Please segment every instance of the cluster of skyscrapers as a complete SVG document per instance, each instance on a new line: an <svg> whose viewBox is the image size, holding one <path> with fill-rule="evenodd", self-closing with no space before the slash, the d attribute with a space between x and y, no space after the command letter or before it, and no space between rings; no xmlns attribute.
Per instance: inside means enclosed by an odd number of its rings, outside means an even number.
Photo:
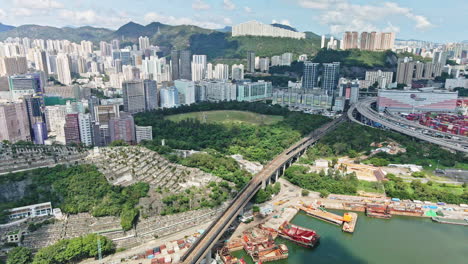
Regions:
<svg viewBox="0 0 468 264"><path fill-rule="evenodd" d="M20 140L33 141L37 144L48 144L53 143L104 146L116 140L121 140L133 144L145 139L150 139L152 128L135 126L132 114L204 101L221 101L232 100L251 101L271 98L272 86L270 82L252 82L244 79L244 65L210 64L206 55L191 54L190 50L174 50L166 57L162 56L159 47L151 45L149 38L143 36L138 39L138 44L121 47L119 39L108 42L101 41L98 46L88 41L77 43L64 40L48 40L21 38L8 39L0 44L0 121L3 125L0 131L0 139L15 142ZM284 54L273 58L275 65L291 64L292 54ZM259 64L259 59L254 56L254 67ZM112 99L105 99L108 97L119 97Z"/></svg>
<svg viewBox="0 0 468 264"><path fill-rule="evenodd" d="M395 39L395 32L363 32L360 34L354 31L352 32L344 32L343 36L341 49L345 50L350 49L357 49L364 50L377 51L392 50L394 45Z"/></svg>
<svg viewBox="0 0 468 264"><path fill-rule="evenodd" d="M407 86L411 86L413 80L430 80L435 78L441 76L446 62L426 62L414 61L410 58L406 57L399 60L397 70L397 83L402 84L406 84ZM436 57L434 57L434 61L438 61Z"/></svg>

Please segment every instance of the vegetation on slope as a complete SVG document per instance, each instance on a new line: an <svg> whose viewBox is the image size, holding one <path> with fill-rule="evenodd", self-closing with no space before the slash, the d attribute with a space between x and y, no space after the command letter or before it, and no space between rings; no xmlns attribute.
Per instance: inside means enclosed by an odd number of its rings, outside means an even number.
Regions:
<svg viewBox="0 0 468 264"><path fill-rule="evenodd" d="M95 234L87 234L89 235L70 239L63 239L52 245L39 250L33 259L32 264L57 264L76 263L80 261L91 257L96 258L98 257L98 253L97 240L100 240L102 254L107 255L113 253L115 249L113 242L106 237Z"/></svg>
<svg viewBox="0 0 468 264"><path fill-rule="evenodd" d="M0 32L0 40L3 40L9 37L21 37L19 38L27 37L31 39L60 39L58 40L66 39L78 43L83 40L88 40L97 43L102 40L110 40L109 36L113 31L108 29L102 28L96 28L87 26L83 27L75 28L66 27L62 28L50 27L51 26L28 25L23 25L16 28L8 30L9 31Z"/></svg>
<svg viewBox="0 0 468 264"><path fill-rule="evenodd" d="M247 51L255 51L257 56L266 57L270 57L288 52L290 52L297 56L301 54L314 54L319 50L320 41L315 39L302 39L263 37L256 37L252 36L238 37L230 37L229 33L216 32L209 34L195 34L190 37L190 48L193 54L206 54L209 60L222 58L227 59L245 59L246 57Z"/></svg>
<svg viewBox="0 0 468 264"><path fill-rule="evenodd" d="M220 206L224 202L230 198L231 191L231 187L229 183L225 181L222 181L218 183L214 182L210 182L208 185L210 192L209 196L207 197L198 198L198 194L204 190L194 187L187 189L182 193L178 193L165 196L162 200L165 206L160 215L165 215L185 212L191 210L195 210L203 208L212 208Z"/></svg>
<svg viewBox="0 0 468 264"><path fill-rule="evenodd" d="M407 52L397 53L398 58L412 57L414 61L428 62L432 62L432 58L423 57L419 55L414 54L414 53Z"/></svg>
<svg viewBox="0 0 468 264"><path fill-rule="evenodd" d="M397 197L401 199L407 199L427 201L440 202L442 201L447 203L456 204L468 203L468 188L459 185L452 187L452 190L445 184L439 184L431 182L425 183L415 180L410 183L406 182L402 179L390 174L386 177L390 180L384 183L387 196L392 197Z"/></svg>
<svg viewBox="0 0 468 264"><path fill-rule="evenodd" d="M345 66L357 66L366 68L383 67L392 67L396 62L396 54L389 50L381 52L360 50L355 49L351 50L331 50L321 49L313 59L313 62L320 63L324 63L339 62Z"/></svg>
<svg viewBox="0 0 468 264"><path fill-rule="evenodd" d="M468 163L468 159L463 153L453 153L435 145L424 142L417 141L407 136L397 133L389 131L384 131L352 123L342 124L342 125L335 130L329 133L320 140L318 145L307 152L307 157L313 160L322 157L342 156L347 155L354 158L360 153L369 154L372 149L371 143L375 142L378 143L390 140L398 142L402 147L406 148L406 152L393 155L381 152L373 156L374 161L387 163L404 164L415 164L434 169L439 163L439 167L446 168L465 168Z"/></svg>
<svg viewBox="0 0 468 264"><path fill-rule="evenodd" d="M351 195L356 194L359 182L354 173L348 174L342 172L338 170L329 169L327 172L321 171L319 173L313 172L308 173L308 167L297 165L293 165L285 171L285 178L292 183L306 189L321 192L325 197L327 193L342 194L349 194Z"/></svg>
<svg viewBox="0 0 468 264"><path fill-rule="evenodd" d="M146 196L149 189L148 183L139 183L126 187L114 186L108 183L104 175L99 172L95 166L87 165L83 165L68 167L61 165L51 168L41 168L25 172L13 173L2 176L1 184L6 184L23 181L27 184L24 197L14 200L1 200L2 208L3 209L50 201L56 207L61 208L64 213L70 213L74 214L82 212L89 212L94 216L121 216L121 221L123 229L130 229L136 217L135 212L132 210L138 202L140 198Z"/></svg>
<svg viewBox="0 0 468 264"><path fill-rule="evenodd" d="M14 247L8 254L8 256L6 264L27 264L31 263L32 257L32 253L30 249L29 248L21 247Z"/></svg>

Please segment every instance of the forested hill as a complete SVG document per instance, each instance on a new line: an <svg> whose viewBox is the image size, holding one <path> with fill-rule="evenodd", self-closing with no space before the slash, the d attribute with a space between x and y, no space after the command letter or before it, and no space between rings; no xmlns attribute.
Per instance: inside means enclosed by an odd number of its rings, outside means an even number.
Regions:
<svg viewBox="0 0 468 264"><path fill-rule="evenodd" d="M110 35L113 31L108 29L102 28L88 27L90 26L75 28L68 27L60 28L48 26L32 25L23 25L6 31L0 32L0 41L4 40L9 37L13 38L20 37L20 38L27 37L31 39L64 39L69 40L75 42L79 42L82 40L88 40L97 43L102 40L108 40Z"/></svg>

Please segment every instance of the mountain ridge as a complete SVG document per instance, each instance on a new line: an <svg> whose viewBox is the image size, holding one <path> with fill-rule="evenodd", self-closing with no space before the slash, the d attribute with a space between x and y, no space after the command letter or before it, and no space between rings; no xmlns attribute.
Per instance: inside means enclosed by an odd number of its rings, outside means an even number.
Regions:
<svg viewBox="0 0 468 264"><path fill-rule="evenodd" d="M177 25L175 26L164 24L160 22L154 22L144 25L132 21L123 25L116 30L87 26L75 28L69 27L57 28L57 27L34 25L23 25L5 32L0 32L0 41L10 37L26 37L38 39L66 39L78 43L82 40L88 40L97 45L101 41L109 41L113 39L119 39L122 46L137 44L139 36L146 36L150 38L150 43L157 45L160 47L164 55L168 55L172 49L190 49L193 54L206 54L210 60L221 59L227 59L236 60L244 58L247 50L255 50L258 56L270 56L279 55L286 52L313 54L319 50L320 37L316 34L311 32L306 32L306 39L299 40L297 39L266 37L232 37L229 26L221 30L207 29L192 25Z"/></svg>

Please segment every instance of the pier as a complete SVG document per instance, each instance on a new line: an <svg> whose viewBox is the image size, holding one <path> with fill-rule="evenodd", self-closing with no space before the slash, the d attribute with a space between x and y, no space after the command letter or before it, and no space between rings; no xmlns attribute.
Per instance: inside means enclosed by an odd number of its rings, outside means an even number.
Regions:
<svg viewBox="0 0 468 264"><path fill-rule="evenodd" d="M325 209L315 209L310 207L302 206L297 206L297 209L303 211L310 216L336 225L340 226L343 224L344 220L342 216L325 211Z"/></svg>

